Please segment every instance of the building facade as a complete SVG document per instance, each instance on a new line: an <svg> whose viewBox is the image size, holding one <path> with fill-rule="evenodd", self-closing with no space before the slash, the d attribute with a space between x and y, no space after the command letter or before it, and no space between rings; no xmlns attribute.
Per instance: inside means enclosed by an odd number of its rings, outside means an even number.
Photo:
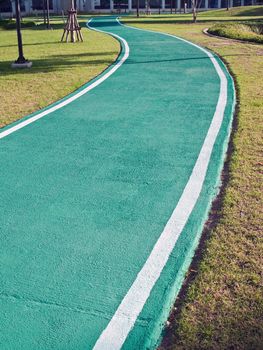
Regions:
<svg viewBox="0 0 263 350"><path fill-rule="evenodd" d="M137 0L74 0L78 11L83 12L114 12L118 11L127 12L134 12L137 4ZM179 13L183 8L186 2L188 10L191 8L191 0L150 0L150 4L151 12L161 11L162 12L168 12L171 8L176 9ZM23 16L28 15L39 14L43 9L44 0L20 0L22 14ZM49 0L50 13L59 14L64 13L70 8L71 0ZM0 16L5 17L10 17L14 16L15 10L15 4L14 0L4 0L0 2ZM217 8L225 8L227 5L227 0L201 0L199 8L203 10ZM253 5L257 3L257 0L229 0L231 6L229 7ZM139 0L140 8L143 12L146 6L146 0Z"/></svg>

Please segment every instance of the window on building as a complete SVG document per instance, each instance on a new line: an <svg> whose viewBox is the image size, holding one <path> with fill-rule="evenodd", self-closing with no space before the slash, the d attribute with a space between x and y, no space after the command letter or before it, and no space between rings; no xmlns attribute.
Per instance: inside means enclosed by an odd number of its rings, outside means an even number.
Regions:
<svg viewBox="0 0 263 350"><path fill-rule="evenodd" d="M42 10L43 8L43 1L45 0L32 0L32 9L35 10ZM49 9L52 10L53 8L53 0L49 0Z"/></svg>

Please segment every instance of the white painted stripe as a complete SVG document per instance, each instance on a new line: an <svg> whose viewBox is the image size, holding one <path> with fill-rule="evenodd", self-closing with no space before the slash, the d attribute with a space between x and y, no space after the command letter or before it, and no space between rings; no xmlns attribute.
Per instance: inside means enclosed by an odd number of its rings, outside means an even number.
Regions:
<svg viewBox="0 0 263 350"><path fill-rule="evenodd" d="M129 47L127 41L114 33L106 32L116 38L123 43L124 47L124 54L121 60L117 61L110 70L93 83L79 92L76 93L72 96L52 107L40 113L21 122L0 133L0 139L1 139L22 128L34 122L55 111L69 104L99 85L107 79L118 70L125 61L126 61L129 56ZM90 27L89 25L92 20L92 17L88 22L87 26L91 29L99 32L106 33L102 31L95 28Z"/></svg>
<svg viewBox="0 0 263 350"><path fill-rule="evenodd" d="M220 79L220 92L219 97L214 115L204 142L190 177L177 205L147 260L107 326L98 339L93 349L96 350L117 350L121 348L134 325L163 269L164 268L173 249L197 201L203 186L213 147L222 123L227 100L227 80L225 75L217 61L211 53L195 44L191 43L186 40L177 37L176 38L195 46L208 55L212 62ZM172 37L176 37L170 34L161 33ZM137 28L127 27L134 29L143 30Z"/></svg>

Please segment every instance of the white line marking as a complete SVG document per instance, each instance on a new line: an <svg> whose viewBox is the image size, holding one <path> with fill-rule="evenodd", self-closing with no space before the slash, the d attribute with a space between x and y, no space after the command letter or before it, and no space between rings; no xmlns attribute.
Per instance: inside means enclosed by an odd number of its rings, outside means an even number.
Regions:
<svg viewBox="0 0 263 350"><path fill-rule="evenodd" d="M61 108L69 104L99 85L107 79L113 74L114 74L116 70L120 68L122 64L126 61L129 56L129 47L127 41L114 33L106 32L116 38L124 44L124 54L120 61L114 64L112 68L100 78L90 85L67 99L48 109L30 118L29 118L2 132L0 132L0 139L1 139L22 128L28 125ZM99 32L106 33L95 28L90 27L89 24L93 18L91 18L87 24L88 28Z"/></svg>
<svg viewBox="0 0 263 350"><path fill-rule="evenodd" d="M203 145L190 177L177 205L147 260L107 326L98 339L93 349L96 350L117 350L121 348L134 325L165 265L196 203L202 189L214 144L221 126L227 101L227 80L225 75L215 58L211 53L195 44L188 42L188 41L169 34L152 31L152 32L171 36L195 46L208 55L214 66L220 79L220 93L215 112ZM132 29L145 30L131 27L127 27Z"/></svg>

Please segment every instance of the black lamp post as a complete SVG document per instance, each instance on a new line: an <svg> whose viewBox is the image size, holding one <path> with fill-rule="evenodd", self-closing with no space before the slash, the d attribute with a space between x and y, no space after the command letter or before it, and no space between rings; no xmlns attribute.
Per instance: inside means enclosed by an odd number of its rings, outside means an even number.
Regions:
<svg viewBox="0 0 263 350"><path fill-rule="evenodd" d="M17 60L14 62L17 63L22 64L27 62L23 54L23 48L21 31L21 27L20 12L20 5L19 0L15 0L16 19L16 28L17 32L18 48L19 56Z"/></svg>
<svg viewBox="0 0 263 350"><path fill-rule="evenodd" d="M31 67L32 63L25 59L25 58L23 54L23 48L21 31L21 27L20 10L20 4L19 0L15 0L16 20L17 39L18 43L18 50L19 54L18 58L12 65L13 68L20 67Z"/></svg>
<svg viewBox="0 0 263 350"><path fill-rule="evenodd" d="M44 25L46 25L46 0L42 0L43 14Z"/></svg>

